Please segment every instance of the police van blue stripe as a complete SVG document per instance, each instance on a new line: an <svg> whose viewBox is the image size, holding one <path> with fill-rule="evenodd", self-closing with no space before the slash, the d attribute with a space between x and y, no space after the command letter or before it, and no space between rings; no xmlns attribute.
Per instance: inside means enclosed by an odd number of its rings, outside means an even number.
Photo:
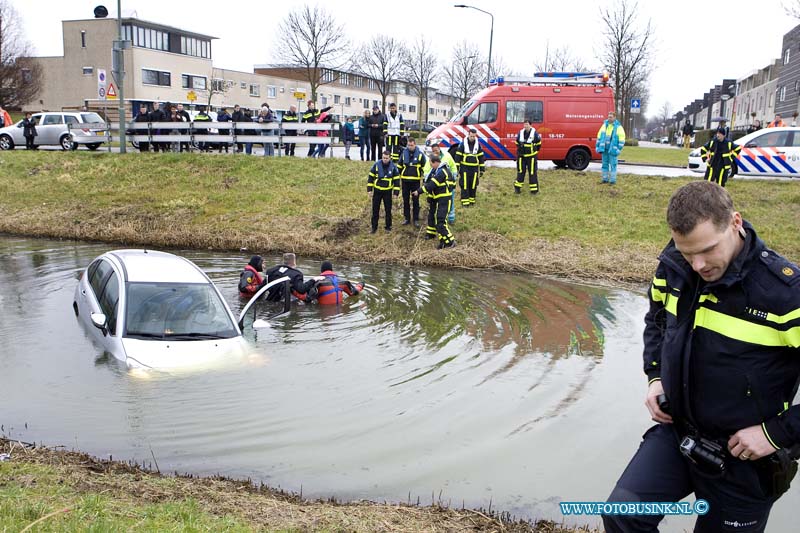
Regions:
<svg viewBox="0 0 800 533"><path fill-rule="evenodd" d="M744 163L741 158L736 161L736 163L738 167L741 172L751 172L748 168Z"/></svg>
<svg viewBox="0 0 800 533"><path fill-rule="evenodd" d="M760 156L760 158L764 164L768 166L773 172L778 173L781 171L775 166L774 166L768 158L764 156Z"/></svg>
<svg viewBox="0 0 800 533"><path fill-rule="evenodd" d="M758 163L753 157L748 155L747 157L746 155L746 160L749 161L758 172L764 173L765 171Z"/></svg>
<svg viewBox="0 0 800 533"><path fill-rule="evenodd" d="M776 161L781 165L789 172L795 174L798 172L792 167L784 160L780 158L776 158Z"/></svg>

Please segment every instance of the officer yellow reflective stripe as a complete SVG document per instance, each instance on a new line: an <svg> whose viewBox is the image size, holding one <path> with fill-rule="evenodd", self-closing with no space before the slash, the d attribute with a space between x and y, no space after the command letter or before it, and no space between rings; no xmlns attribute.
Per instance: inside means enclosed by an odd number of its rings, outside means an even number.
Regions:
<svg viewBox="0 0 800 533"><path fill-rule="evenodd" d="M369 192L372 189L385 191L388 190L400 190L399 181L399 176L388 174L384 176L380 176L374 169L374 166L373 169L369 174L367 188Z"/></svg>
<svg viewBox="0 0 800 533"><path fill-rule="evenodd" d="M762 423L761 426L764 435L772 446L777 450L781 450L781 447L777 445L767 431L765 423Z"/></svg>
<svg viewBox="0 0 800 533"><path fill-rule="evenodd" d="M694 328L701 327L732 339L763 346L800 348L800 325L786 330L780 330L766 325L758 324L739 318L730 316L705 307L701 307L695 311Z"/></svg>

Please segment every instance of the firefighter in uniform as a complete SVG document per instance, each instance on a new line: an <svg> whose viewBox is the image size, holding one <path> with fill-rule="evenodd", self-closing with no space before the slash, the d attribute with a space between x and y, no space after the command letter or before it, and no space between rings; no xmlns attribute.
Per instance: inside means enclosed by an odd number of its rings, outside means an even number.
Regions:
<svg viewBox="0 0 800 533"><path fill-rule="evenodd" d="M772 505L787 488L797 469L796 457L800 442L800 405L791 406L800 378L800 269L767 247L750 224L742 219L726 190L713 182L696 181L683 186L671 197L666 215L673 239L662 252L649 292L650 308L645 317L644 346L644 367L649 383L645 404L656 424L645 433L640 446L611 493L609 502L679 502L691 493L707 502L706 512L698 517L694 532L763 531ZM603 516L607 532L655 531L663 515Z"/></svg>
<svg viewBox="0 0 800 533"><path fill-rule="evenodd" d="M392 155L391 157L393 162L397 163L402 147L401 145L406 134L405 122L402 116L397 111L397 107L395 103L391 103L389 107L390 109L389 113L384 116L383 127L383 134L386 139L386 148L391 151Z"/></svg>
<svg viewBox="0 0 800 533"><path fill-rule="evenodd" d="M477 131L470 128L468 136L459 146L456 153L455 160L459 169L459 185L461 189L461 201L462 207L466 207L475 205L476 199L476 191L479 184L479 177L483 176L485 169L485 158L479 142L477 138Z"/></svg>
<svg viewBox="0 0 800 533"><path fill-rule="evenodd" d="M427 159L423 152L417 147L415 138L408 138L407 147L401 151L398 163L401 177L401 182L404 220L403 225L409 225L412 221L415 227L419 227L419 216L420 208L418 196L414 196L410 193L419 189L423 175L424 169L427 165Z"/></svg>
<svg viewBox="0 0 800 533"><path fill-rule="evenodd" d="M538 153L541 147L541 137L531 125L530 121L526 120L523 128L519 133L516 140L517 150L517 177L514 185L516 194L520 194L523 186L526 170L529 176L529 186L531 194L538 194L539 190L538 173Z"/></svg>
<svg viewBox="0 0 800 533"><path fill-rule="evenodd" d="M442 139L434 139L431 144L432 155L436 155L440 157L442 166L447 166L450 171L452 179L455 181L458 175L458 167L448 150L442 150ZM455 194L455 187L453 187L451 193L451 200L450 211L447 218L449 224L453 224L455 221L455 205L456 201ZM423 172L423 176L425 176L431 171L430 158Z"/></svg>
<svg viewBox="0 0 800 533"><path fill-rule="evenodd" d="M392 226L392 195L398 196L400 192L400 182L399 171L395 163L391 161L391 152L384 150L380 161L374 163L368 175L367 191L372 200L371 234L377 233L381 203L384 207L385 219L385 230L390 233Z"/></svg>
<svg viewBox="0 0 800 533"><path fill-rule="evenodd" d="M710 181L714 182L724 187L729 177L735 175L738 168L734 160L738 158L742 148L726 138L726 132L724 127L718 127L714 137L710 141L700 148L700 153L703 161L707 163L706 173L704 179Z"/></svg>
<svg viewBox="0 0 800 533"><path fill-rule="evenodd" d="M426 175L425 180L421 187L412 194L417 197L424 190L428 197L429 210L425 239L433 239L438 235L439 241L437 249L455 246L455 239L450 230L447 219L452 199L451 192L455 187L455 183L449 169L446 165L441 165L441 158L433 154L430 159L431 170Z"/></svg>
<svg viewBox="0 0 800 533"><path fill-rule="evenodd" d="M282 121L283 122L291 124L296 124L299 122L299 118L297 114L297 108L295 105L291 105L288 111L283 114ZM296 143L286 143L284 146L284 152L286 156L295 156L295 151ZM292 129L284 131L284 135L291 136L297 136L298 132L299 131Z"/></svg>

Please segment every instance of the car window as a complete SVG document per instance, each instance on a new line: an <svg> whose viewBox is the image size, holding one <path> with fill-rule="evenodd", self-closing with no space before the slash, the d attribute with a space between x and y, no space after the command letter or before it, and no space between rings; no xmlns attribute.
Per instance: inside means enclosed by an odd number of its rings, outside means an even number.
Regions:
<svg viewBox="0 0 800 533"><path fill-rule="evenodd" d="M80 123L79 119L75 116L69 115L65 115L65 119L67 124L73 125L77 125Z"/></svg>
<svg viewBox="0 0 800 533"><path fill-rule="evenodd" d="M543 122L543 101L506 101L506 122L515 123L523 123L526 119L534 123L539 123Z"/></svg>
<svg viewBox="0 0 800 533"><path fill-rule="evenodd" d="M63 124L63 116L56 114L49 114L44 116L43 125L48 125Z"/></svg>
<svg viewBox="0 0 800 533"><path fill-rule="evenodd" d="M104 121L102 117L96 113L82 113L81 116L83 123L103 123Z"/></svg>
<svg viewBox="0 0 800 533"><path fill-rule="evenodd" d="M778 147L787 146L789 131L779 131L777 132L768 132L761 135L750 140L747 144L748 147L752 146L755 147Z"/></svg>
<svg viewBox="0 0 800 533"><path fill-rule="evenodd" d="M108 330L111 335L114 335L116 331L116 314L119 296L119 284L118 277L112 272L110 277L105 285L103 292L99 300L99 304L102 311L106 316Z"/></svg>
<svg viewBox="0 0 800 533"><path fill-rule="evenodd" d="M468 124L491 123L497 121L498 107L498 102L485 102L480 104L477 108L472 111L468 118Z"/></svg>
<svg viewBox="0 0 800 533"><path fill-rule="evenodd" d="M110 276L113 272L113 268L109 262L105 260L98 260L97 266L90 277L89 282L97 300L99 301L104 286Z"/></svg>
<svg viewBox="0 0 800 533"><path fill-rule="evenodd" d="M125 336L149 339L175 338L182 336L198 338L203 335L210 335L228 338L236 336L237 334L226 308L211 284L159 283L127 283L126 326Z"/></svg>
<svg viewBox="0 0 800 533"><path fill-rule="evenodd" d="M786 146L796 147L794 148L800 147L800 131L793 131L792 134L793 140L792 138L791 144L787 144Z"/></svg>

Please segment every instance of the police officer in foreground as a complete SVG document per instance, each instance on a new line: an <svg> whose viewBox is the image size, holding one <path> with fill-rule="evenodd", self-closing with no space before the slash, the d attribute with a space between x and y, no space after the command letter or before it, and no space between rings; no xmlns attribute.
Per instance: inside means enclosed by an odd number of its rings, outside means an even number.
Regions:
<svg viewBox="0 0 800 533"><path fill-rule="evenodd" d="M645 404L656 424L645 433L640 447L621 476L608 502L678 502L694 491L696 497L708 501L708 512L698 517L694 531L764 531L772 504L786 491L797 470L796 456L800 445L800 406L791 406L800 376L800 269L770 249L758 237L753 227L735 210L726 189L707 181L695 181L680 188L670 199L666 216L673 240L664 248L649 291L650 308L645 317L644 348L644 369L649 381ZM604 516L606 532L653 532L664 515Z"/></svg>
<svg viewBox="0 0 800 533"><path fill-rule="evenodd" d="M736 145L726 137L727 132L724 127L718 127L713 138L706 143L700 150L702 160L707 163L706 171L704 179L714 182L724 187L728 179L737 173L738 166L735 161L738 157L741 150L741 146Z"/></svg>

